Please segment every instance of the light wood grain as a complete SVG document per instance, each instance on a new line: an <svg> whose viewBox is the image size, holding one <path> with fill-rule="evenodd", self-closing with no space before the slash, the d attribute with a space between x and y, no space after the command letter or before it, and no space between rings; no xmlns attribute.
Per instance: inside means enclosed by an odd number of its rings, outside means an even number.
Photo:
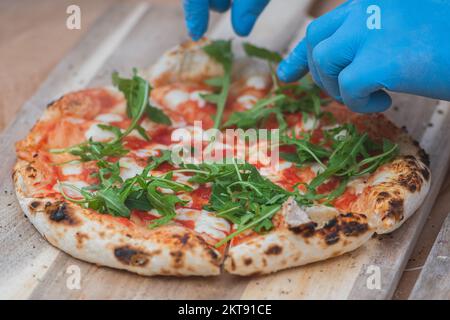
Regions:
<svg viewBox="0 0 450 320"><path fill-rule="evenodd" d="M65 25L67 16L66 9L74 1L66 0L57 1L51 0L44 0L37 2L33 0L3 0L0 4L0 65L1 69L0 76L0 132L9 124L25 101L30 98L52 69L74 45L90 28L97 17L106 11L108 7L114 4L116 0L81 0L76 2L82 9L82 21L81 30L68 30Z"/></svg>
<svg viewBox="0 0 450 320"><path fill-rule="evenodd" d="M450 300L450 215L448 215L436 240L417 281L411 294L410 299L431 299Z"/></svg>
<svg viewBox="0 0 450 320"><path fill-rule="evenodd" d="M447 166L449 148L446 141L434 142L439 135L447 134L450 130L445 124L450 123L446 105L443 114L435 112L436 101L414 97L402 96L396 98L397 107L388 113L400 125L405 124L417 140L427 136L424 142L431 152L434 178L432 193L426 203L416 215L394 234L373 239L364 247L352 253L327 261L258 278L241 278L228 275L207 279L199 278L176 279L163 277L145 278L128 273L94 266L72 258L48 245L24 218L16 203L9 177L13 161L13 142L24 136L49 100L67 90L86 85L99 85L108 83L111 70L116 69L125 72L134 66L141 67L151 64L164 50L186 38L179 3L172 6L152 6L111 55L103 58L105 62L96 73L83 78L83 83L73 82L77 77L73 66L83 65L84 60L97 52L99 44L112 33L111 21L115 27L122 21L118 16L126 16L136 7L124 5L109 12L91 28L88 37L64 59L37 93L24 107L26 115L21 115L0 139L0 178L2 182L0 193L0 251L7 253L0 258L0 264L4 271L0 276L0 297L76 299L94 298L155 298L159 299L272 298L390 298L392 294L437 194ZM298 39L303 31L296 34L276 31L273 26L274 20L269 20L268 24L259 21L251 40L281 51L294 44L288 44L293 37ZM369 290L365 287L367 266L373 264L380 266L382 271L382 290ZM82 273L82 290L70 290L66 288L67 266L78 265ZM304 16L293 13L295 7L281 25L284 30L305 30L301 26ZM223 16L221 22L211 33L230 37L229 16ZM428 124L433 114L440 124L429 128ZM299 5L298 1L291 0L293 5ZM267 11L276 13L270 6ZM446 121L438 120L441 114Z"/></svg>

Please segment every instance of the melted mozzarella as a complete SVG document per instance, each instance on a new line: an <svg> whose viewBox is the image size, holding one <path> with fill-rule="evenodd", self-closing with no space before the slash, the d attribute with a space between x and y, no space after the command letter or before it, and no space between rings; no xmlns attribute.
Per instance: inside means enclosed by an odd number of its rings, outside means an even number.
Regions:
<svg viewBox="0 0 450 320"><path fill-rule="evenodd" d="M213 238L218 239L223 239L227 234L230 230L230 225L225 219L217 217L216 215L210 212L204 210L186 209L182 208L177 210L177 215L176 219L183 221L195 221L195 226L194 230L199 233L203 233L208 235Z"/></svg>
<svg viewBox="0 0 450 320"><path fill-rule="evenodd" d="M202 210L199 217L196 221L194 230L199 233L203 233L207 234L213 238L218 239L222 239L227 236L227 234L230 230L230 225L225 219L217 217L213 213L203 210Z"/></svg>
<svg viewBox="0 0 450 320"><path fill-rule="evenodd" d="M336 124L325 126L322 127L322 131L323 129L324 131L334 129L340 126L337 122Z"/></svg>
<svg viewBox="0 0 450 320"><path fill-rule="evenodd" d="M242 105L245 109L251 109L258 100L258 98L253 95L241 95L237 100L238 103Z"/></svg>
<svg viewBox="0 0 450 320"><path fill-rule="evenodd" d="M91 125L87 131L85 133L85 138L88 139L92 138L95 141L104 141L112 139L116 138L115 137L114 133L110 131L101 129L102 128L98 127L98 123Z"/></svg>
<svg viewBox="0 0 450 320"><path fill-rule="evenodd" d="M375 175L373 177L371 183L370 181L370 185L376 185L384 182L391 181L395 176L396 175L391 172L386 170L379 172Z"/></svg>
<svg viewBox="0 0 450 320"><path fill-rule="evenodd" d="M180 183L191 186L193 189L197 189L198 188L198 184L192 183L188 181L191 177L183 174L183 173L182 173L177 172L173 173L173 180Z"/></svg>
<svg viewBox="0 0 450 320"><path fill-rule="evenodd" d="M192 197L189 195L185 193L180 193L182 194L177 195L180 199L187 202L184 206L190 207L193 203Z"/></svg>
<svg viewBox="0 0 450 320"><path fill-rule="evenodd" d="M311 116L309 116L305 118L307 119L303 119L303 130L306 131L310 131L314 130L317 126L318 125L318 121L315 117Z"/></svg>
<svg viewBox="0 0 450 320"><path fill-rule="evenodd" d="M65 175L78 175L82 173L82 165L77 163L78 164L66 164L61 167L62 174Z"/></svg>
<svg viewBox="0 0 450 320"><path fill-rule="evenodd" d="M123 120L122 116L118 114L112 113L108 113L104 114L101 114L99 115L95 118L97 121L109 123L114 122L119 122Z"/></svg>
<svg viewBox="0 0 450 320"><path fill-rule="evenodd" d="M310 166L311 170L317 175L321 173L325 170L320 164L316 163L312 163Z"/></svg>
<svg viewBox="0 0 450 320"><path fill-rule="evenodd" d="M195 91L190 94L190 100L196 102L199 108L203 108L206 106L206 102L201 96L201 94L207 94L211 92L205 91Z"/></svg>
<svg viewBox="0 0 450 320"><path fill-rule="evenodd" d="M334 136L334 139L339 140L340 140L344 138L348 135L348 133L346 129L343 129Z"/></svg>
<svg viewBox="0 0 450 320"><path fill-rule="evenodd" d="M80 124L84 122L85 120L83 119L71 117L67 118L66 117L66 121L67 121L73 124Z"/></svg>
<svg viewBox="0 0 450 320"><path fill-rule="evenodd" d="M353 180L352 180L348 183L347 187L353 189L356 195L358 195L362 193L367 186L367 185L368 184L364 183L364 179L358 178Z"/></svg>
<svg viewBox="0 0 450 320"><path fill-rule="evenodd" d="M128 157L124 157L119 160L120 168L120 174L121 178L125 180L131 178L135 177L137 175L141 174L144 168L138 165L133 159Z"/></svg>
<svg viewBox="0 0 450 320"><path fill-rule="evenodd" d="M156 124L146 117L145 117L143 121L141 122L140 126L146 130L146 131L150 131L156 127L157 126Z"/></svg>
<svg viewBox="0 0 450 320"><path fill-rule="evenodd" d="M180 104L185 102L189 100L190 98L190 94L184 91L176 89L169 91L166 95L165 94L164 101L168 108L175 110Z"/></svg>
<svg viewBox="0 0 450 320"><path fill-rule="evenodd" d="M281 179L281 171L282 171L289 168L293 165L291 162L285 161L280 160L278 167L274 165L270 166L262 167L259 169L259 173L263 176L272 180L274 179L276 180Z"/></svg>
<svg viewBox="0 0 450 320"><path fill-rule="evenodd" d="M265 77L261 76L252 76L247 79L246 84L248 87L252 87L258 90L261 90L266 88L267 84Z"/></svg>
<svg viewBox="0 0 450 320"><path fill-rule="evenodd" d="M160 150L165 150L169 149L169 147L165 145L159 144L154 144L145 149L139 149L135 151L132 152L139 157L143 158L147 158L152 156L156 156L158 155Z"/></svg>

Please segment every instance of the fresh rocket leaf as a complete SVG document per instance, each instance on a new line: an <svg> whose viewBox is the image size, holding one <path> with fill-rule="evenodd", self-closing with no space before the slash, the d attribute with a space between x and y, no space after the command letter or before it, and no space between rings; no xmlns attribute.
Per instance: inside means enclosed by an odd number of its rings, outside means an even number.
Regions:
<svg viewBox="0 0 450 320"><path fill-rule="evenodd" d="M335 199L343 193L350 178L355 177L374 172L378 167L392 160L398 153L398 146L390 141L384 140L382 145L372 141L366 133L359 133L353 124L344 124L336 128L324 131L325 142L327 146L310 143L310 135L305 133L300 137L295 137L294 133L290 136L281 136L282 143L295 146L297 150L295 154L282 155L285 159L296 163L302 165L313 162L317 163L324 169L307 186L308 191L305 197L311 200L318 200L326 198L328 203ZM317 195L316 190L318 187L333 177L340 179L340 183L337 189L326 195ZM376 154L371 157L370 154Z"/></svg>
<svg viewBox="0 0 450 320"><path fill-rule="evenodd" d="M206 84L213 87L222 87L223 81L223 77L215 77L213 78L207 79L204 81L205 83Z"/></svg>
<svg viewBox="0 0 450 320"><path fill-rule="evenodd" d="M57 154L68 153L73 155L79 157L79 161L84 162L99 160L103 159L107 157L120 157L125 155L129 152L123 146L121 141L117 139L113 141L108 143L94 141L91 137L89 140L85 142L68 148L60 149L54 149L50 150L52 153Z"/></svg>
<svg viewBox="0 0 450 320"><path fill-rule="evenodd" d="M311 114L318 119L324 115L321 110L321 106L326 104L325 100L320 98L320 90L315 86L304 80L298 84L278 86L274 93L269 93L269 95L257 102L251 109L240 112L235 112L230 115L229 120L225 123L224 127L235 126L243 129L261 127L270 117L274 117L278 124L280 131L284 131L288 128L285 118L285 114L302 113L306 113Z"/></svg>
<svg viewBox="0 0 450 320"><path fill-rule="evenodd" d="M189 181L193 183L212 183L212 190L209 202L206 206L205 209L231 221L238 226L238 230L215 246L219 246L223 244L233 237L248 229L252 229L257 232L262 232L270 230L273 226L271 221L273 216L281 207L288 197L294 194L283 189L266 178L262 177L256 168L248 163L242 164L209 164L203 163L198 165L190 164L183 165L185 171L190 171L193 175Z"/></svg>
<svg viewBox="0 0 450 320"><path fill-rule="evenodd" d="M150 105L149 100L149 93L151 89L149 82L137 75L137 70L133 68L133 77L130 79L120 77L117 72L114 72L112 76L113 82L124 95L127 102L127 116L132 119L138 118L139 121L143 114L145 112L149 119L156 123L167 125L171 124L170 118L160 109Z"/></svg>
<svg viewBox="0 0 450 320"><path fill-rule="evenodd" d="M266 49L267 48L258 47L254 45L247 42L243 44L243 47L245 51L248 56L254 57L268 61L268 62L277 64L277 63L281 62L282 58L282 56L277 52Z"/></svg>
<svg viewBox="0 0 450 320"><path fill-rule="evenodd" d="M276 95L271 97L259 100L252 108L246 111L233 113L223 127L235 126L239 128L246 129L254 127L258 125L265 120L267 120L270 115L275 114L280 114L280 109L273 107L269 107L283 100L287 97L283 95Z"/></svg>
<svg viewBox="0 0 450 320"><path fill-rule="evenodd" d="M121 136L126 136L134 130L138 124L142 117L148 106L148 101L150 89L150 86L146 80L142 78L137 75L137 70L133 68L133 77L129 79L120 77L117 72L113 72L112 79L113 83L124 95L126 99L127 105L126 111L129 118L133 121Z"/></svg>
<svg viewBox="0 0 450 320"><path fill-rule="evenodd" d="M231 47L231 41L217 40L202 48L214 60L222 65L224 72L223 76L211 79L206 82L215 87L220 88L220 93L213 94L201 95L204 99L217 105L216 114L214 118L214 128L218 129L221 127L221 123L228 96L231 80L231 74L233 58L233 55Z"/></svg>
<svg viewBox="0 0 450 320"><path fill-rule="evenodd" d="M115 137L112 141L102 142L98 142L91 139L83 143L64 149L51 150L52 153L69 153L79 157L79 161L85 162L99 160L109 157L121 157L129 152L123 146L122 140L135 129L146 141L150 140L144 128L139 125L139 122L145 113L151 120L157 123L171 125L170 119L161 110L154 107L149 104L149 95L151 88L147 81L137 75L137 72L134 68L132 78L121 78L117 72L112 73L112 80L114 85L124 94L127 104L127 116L132 119L130 126L124 131L117 127L100 123L98 127L103 130L109 131L114 133Z"/></svg>
<svg viewBox="0 0 450 320"><path fill-rule="evenodd" d="M159 124L170 125L172 124L170 118L160 109L153 106L149 104L146 109L146 114L150 120L154 122Z"/></svg>
<svg viewBox="0 0 450 320"><path fill-rule="evenodd" d="M232 66L233 56L231 45L231 40L216 40L209 44L203 47L203 50L212 58L222 65L225 71L230 71Z"/></svg>
<svg viewBox="0 0 450 320"><path fill-rule="evenodd" d="M97 163L100 169L98 175L100 179L100 183L92 188L85 188L79 189L73 186L67 185L81 194L82 199L74 199L65 195L66 199L102 213L110 214L116 216L129 217L133 209L148 211L155 209L162 217L153 221L151 227L159 226L169 222L176 215L175 208L177 204L183 204L187 203L174 194L167 193L163 193L161 189L169 190L174 193L181 192L188 192L193 191L191 187L185 184L178 182L172 180L173 176L173 172L169 172L161 176L153 176L148 173L163 162L168 161L169 158L167 153L163 153L162 157L155 162L151 161L141 174L123 181L120 177L120 169L117 163L113 164L102 160Z"/></svg>

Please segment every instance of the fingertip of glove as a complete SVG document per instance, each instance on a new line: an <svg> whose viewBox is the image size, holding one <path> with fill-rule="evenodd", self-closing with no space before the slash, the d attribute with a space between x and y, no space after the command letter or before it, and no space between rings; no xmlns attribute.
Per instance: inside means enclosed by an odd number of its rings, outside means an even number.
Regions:
<svg viewBox="0 0 450 320"><path fill-rule="evenodd" d="M189 34L190 38L194 41L197 41L201 39L203 35L204 34L196 34L189 32Z"/></svg>
<svg viewBox="0 0 450 320"><path fill-rule="evenodd" d="M194 23L187 21L187 25L188 33L189 35L192 40L196 41L202 38L206 30L206 27L198 23Z"/></svg>
<svg viewBox="0 0 450 320"><path fill-rule="evenodd" d="M245 37L249 35L253 28L256 21L257 17L251 14L247 14L243 16L242 16L236 21L233 22L233 27L236 34L242 37Z"/></svg>
<svg viewBox="0 0 450 320"><path fill-rule="evenodd" d="M307 73L307 70L299 70L287 62L286 61L282 61L279 65L277 69L277 75L280 80L284 82L292 82L297 80Z"/></svg>
<svg viewBox="0 0 450 320"><path fill-rule="evenodd" d="M390 108L392 102L392 98L384 91L380 90L370 95L370 97L356 101L347 102L345 103L352 111L360 113L378 113L383 112Z"/></svg>

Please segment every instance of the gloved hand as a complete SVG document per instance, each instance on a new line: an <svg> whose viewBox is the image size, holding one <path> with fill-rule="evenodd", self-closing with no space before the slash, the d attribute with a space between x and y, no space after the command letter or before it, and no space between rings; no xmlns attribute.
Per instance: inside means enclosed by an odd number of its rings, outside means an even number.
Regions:
<svg viewBox="0 0 450 320"><path fill-rule="evenodd" d="M251 31L258 17L262 12L270 0L188 0L183 0L186 24L190 35L193 40L197 40L201 38L207 30L209 19L209 9L210 9L220 12L225 12L231 7L231 15L232 25L236 33L241 36L247 36Z"/></svg>
<svg viewBox="0 0 450 320"><path fill-rule="evenodd" d="M279 65L278 74L282 81L293 81L305 75L309 68L315 82L332 96L357 112L380 112L385 110L391 105L391 97L382 89L419 95L439 99L450 100L450 0L358 0L348 2L313 21L308 27L306 36L283 62ZM376 5L380 9L381 29L376 29L376 18L373 14L371 5Z"/></svg>

